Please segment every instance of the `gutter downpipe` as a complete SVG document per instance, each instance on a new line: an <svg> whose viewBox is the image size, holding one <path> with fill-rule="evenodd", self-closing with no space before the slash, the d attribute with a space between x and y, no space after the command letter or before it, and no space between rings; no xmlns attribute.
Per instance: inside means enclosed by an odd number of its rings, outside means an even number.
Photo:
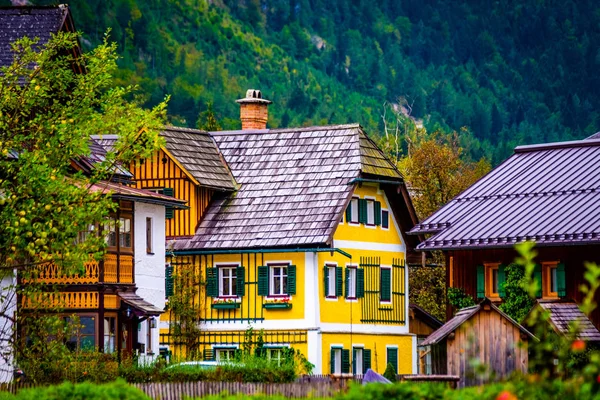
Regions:
<svg viewBox="0 0 600 400"><path fill-rule="evenodd" d="M244 254L267 253L294 253L317 252L325 252L338 253L350 259L353 257L350 254L338 248L298 248L294 249L259 249L237 250L177 250L167 251L167 254L172 256L197 255L206 255L229 254Z"/></svg>

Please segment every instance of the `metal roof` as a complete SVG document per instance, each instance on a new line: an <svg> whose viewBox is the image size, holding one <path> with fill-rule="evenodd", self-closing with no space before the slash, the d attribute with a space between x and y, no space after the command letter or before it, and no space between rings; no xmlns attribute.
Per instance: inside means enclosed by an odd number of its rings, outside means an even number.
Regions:
<svg viewBox="0 0 600 400"><path fill-rule="evenodd" d="M211 203L194 237L175 241L174 250L270 247L329 245L334 231L354 189L350 182L365 173L381 176L401 182L401 175L367 136L358 124L306 128L212 132L213 136L239 187L235 193L221 196Z"/></svg>
<svg viewBox="0 0 600 400"><path fill-rule="evenodd" d="M572 302L543 302L539 301L539 306L550 313L550 321L557 333L566 334L570 332L570 323L575 322L578 330L578 338L583 340L594 341L600 341L600 333L587 316L581 311L576 303Z"/></svg>
<svg viewBox="0 0 600 400"><path fill-rule="evenodd" d="M56 6L32 6L20 7L0 8L0 67L5 67L10 65L13 60L13 55L10 44L18 39L26 36L32 39L36 37L40 39L37 45L42 45L48 42L52 33L56 33L61 30L69 12L67 6L63 5Z"/></svg>
<svg viewBox="0 0 600 400"><path fill-rule="evenodd" d="M594 167L600 164L600 139L589 139L578 141L517 147L511 157L432 215L411 230L410 234L435 233L417 247L421 250L441 250L490 247L511 247L516 243L528 240L534 241L539 245L583 244L591 242L600 242L600 209L596 206L600 201L600 169Z"/></svg>
<svg viewBox="0 0 600 400"><path fill-rule="evenodd" d="M481 310L483 306L488 306L519 329L523 333L531 338L535 338L534 335L499 309L490 299L484 298L479 304L459 310L454 317L447 322L440 328L431 334L422 342L421 346L427 346L436 344L444 339Z"/></svg>

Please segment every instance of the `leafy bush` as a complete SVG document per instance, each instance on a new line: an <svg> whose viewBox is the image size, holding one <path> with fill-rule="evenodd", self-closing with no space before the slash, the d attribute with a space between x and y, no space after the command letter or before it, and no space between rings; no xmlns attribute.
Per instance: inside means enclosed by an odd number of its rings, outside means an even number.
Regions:
<svg viewBox="0 0 600 400"><path fill-rule="evenodd" d="M150 399L143 392L127 384L124 381L120 380L112 383L99 385L89 382L75 384L67 382L57 386L40 387L19 391L17 395L4 394L4 397L0 395L0 399L31 400L63 400L75 399L98 400L111 400L115 399L126 400L145 400Z"/></svg>
<svg viewBox="0 0 600 400"><path fill-rule="evenodd" d="M523 320L534 304L534 300L529 296L526 290L525 273L523 266L512 262L505 270L506 274L506 280L504 286L506 294L503 302L500 306L500 309L516 321L519 322Z"/></svg>
<svg viewBox="0 0 600 400"><path fill-rule="evenodd" d="M456 288L447 288L447 298L450 305L456 310L458 310L475 305L473 298L465 293L462 289Z"/></svg>
<svg viewBox="0 0 600 400"><path fill-rule="evenodd" d="M384 372L383 376L387 379L392 382L394 382L396 381L397 373L395 369L391 363L388 363Z"/></svg>

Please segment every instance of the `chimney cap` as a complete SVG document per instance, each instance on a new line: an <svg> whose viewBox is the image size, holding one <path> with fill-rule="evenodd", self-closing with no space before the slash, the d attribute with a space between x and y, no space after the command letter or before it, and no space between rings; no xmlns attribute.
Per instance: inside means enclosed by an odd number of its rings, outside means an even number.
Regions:
<svg viewBox="0 0 600 400"><path fill-rule="evenodd" d="M253 89L249 89L246 93L246 97L241 99L236 100L236 102L240 104L249 103L258 103L267 104L267 105L272 103L271 101L262 98L262 94L260 90Z"/></svg>

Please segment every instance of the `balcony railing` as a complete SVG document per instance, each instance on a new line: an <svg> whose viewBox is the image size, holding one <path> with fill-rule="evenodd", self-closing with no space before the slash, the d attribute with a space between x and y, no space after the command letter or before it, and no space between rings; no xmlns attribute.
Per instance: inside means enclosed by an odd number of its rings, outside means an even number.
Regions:
<svg viewBox="0 0 600 400"><path fill-rule="evenodd" d="M53 263L43 265L37 268L35 275L36 282L48 284L86 284L109 283L117 283L130 284L134 282L133 277L133 256L127 255L106 254L103 261L97 261L92 259L84 264L84 270L82 274L64 274L60 267ZM27 283L32 281L32 279L24 279L22 282ZM102 268L104 273L104 278L102 281Z"/></svg>

